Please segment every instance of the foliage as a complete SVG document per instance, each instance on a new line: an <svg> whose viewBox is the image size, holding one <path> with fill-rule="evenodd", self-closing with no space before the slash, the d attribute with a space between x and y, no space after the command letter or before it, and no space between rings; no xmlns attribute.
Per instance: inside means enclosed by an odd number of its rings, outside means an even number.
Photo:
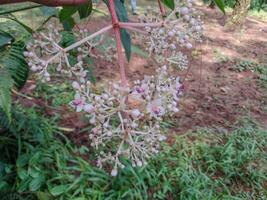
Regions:
<svg viewBox="0 0 267 200"><path fill-rule="evenodd" d="M263 185L266 180L266 158L267 132L255 123L247 119L236 125L231 133L214 130L200 130L196 132L191 132L173 139L173 144L163 146L164 150L146 166L135 169L125 160L125 169L114 178L110 177L106 172L95 168L95 164L90 161L95 159L90 148L84 146L74 147L65 136L57 132L56 127L53 122L41 116L33 109L27 110L16 107L12 123L3 133L11 132L13 136L1 137L1 152L10 152L1 155L0 191L10 190L12 187L14 193L34 195L40 200L44 199L49 200L58 199L71 200L80 199L187 199L211 200L216 199L248 199L252 198L263 199L267 197L267 193ZM12 141L16 138L21 138L17 144ZM14 157L18 158L14 164Z"/></svg>
<svg viewBox="0 0 267 200"><path fill-rule="evenodd" d="M28 76L28 67L24 59L23 55L24 47L24 43L21 41L17 41L12 44L10 48L6 47L2 47L2 51L7 50L7 54L6 52L1 58L0 61L0 107L8 117L10 119L11 113L10 115L11 101L11 91L14 86L18 89L22 88L26 81Z"/></svg>
<svg viewBox="0 0 267 200"><path fill-rule="evenodd" d="M219 7L222 7L224 11L224 6L225 7L228 7L233 8L235 4L236 0L218 0L220 1L216 0L203 0L204 3L209 3L213 1L221 10L223 10ZM251 3L250 9L254 10L254 9L258 10L258 11L262 9L265 10L266 10L267 6L267 4L266 0L252 0Z"/></svg>
<svg viewBox="0 0 267 200"><path fill-rule="evenodd" d="M265 64L261 64L251 60L238 60L240 61L235 61L237 62L231 69L238 72L248 71L252 71L253 72L257 75L257 79L258 85L264 88L267 88L267 67Z"/></svg>

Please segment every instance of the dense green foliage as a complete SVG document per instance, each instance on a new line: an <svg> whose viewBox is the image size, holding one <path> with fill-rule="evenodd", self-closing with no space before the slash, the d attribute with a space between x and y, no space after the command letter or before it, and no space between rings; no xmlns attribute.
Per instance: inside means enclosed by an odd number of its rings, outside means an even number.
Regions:
<svg viewBox="0 0 267 200"><path fill-rule="evenodd" d="M263 199L267 195L264 185L266 180L267 164L265 148L267 144L267 132L250 120L244 120L234 128L231 133L215 130L203 130L176 137L171 146L165 145L162 152L146 166L138 169L132 167L126 162L126 168L115 178L110 177L105 171L95 168L92 150L85 146L76 147L62 134L58 131L55 121L43 117L34 109L23 109L17 106L14 110L12 123L8 127L2 128L0 150L7 153L1 154L0 191L8 193L11 189L14 193L27 194L41 200L58 199L80 199L159 199L228 199L248 199L252 198Z"/></svg>
<svg viewBox="0 0 267 200"><path fill-rule="evenodd" d="M264 0L252 0L251 3L250 9L255 9L259 10L262 9L266 10L267 8L267 2ZM236 2L235 0L224 0L223 2L226 7L230 7L233 8ZM203 0L203 2L207 3L211 3L209 2L214 1L216 4L216 1L212 0Z"/></svg>

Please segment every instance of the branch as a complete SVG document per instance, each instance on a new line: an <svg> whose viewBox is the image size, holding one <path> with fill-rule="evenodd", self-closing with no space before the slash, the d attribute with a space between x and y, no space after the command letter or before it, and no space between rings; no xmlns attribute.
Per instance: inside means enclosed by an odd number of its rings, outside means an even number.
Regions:
<svg viewBox="0 0 267 200"><path fill-rule="evenodd" d="M49 6L66 6L77 5L84 4L88 2L88 0L28 0L28 1ZM1 0L0 3L1 4L5 4L18 3L27 2L27 0Z"/></svg>
<svg viewBox="0 0 267 200"><path fill-rule="evenodd" d="M116 14L115 7L113 0L109 0L109 10L111 15L113 28L115 33L116 46L117 50L118 57L118 61L120 69L121 84L123 88L127 86L126 74L125 69L124 57L122 48L121 44L120 29L119 25L119 21Z"/></svg>

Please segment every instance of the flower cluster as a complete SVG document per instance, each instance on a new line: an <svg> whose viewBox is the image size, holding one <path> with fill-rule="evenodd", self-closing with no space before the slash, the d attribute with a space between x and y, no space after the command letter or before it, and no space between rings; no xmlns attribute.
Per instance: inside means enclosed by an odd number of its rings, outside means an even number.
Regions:
<svg viewBox="0 0 267 200"><path fill-rule="evenodd" d="M160 128L160 123L164 117L170 116L179 111L177 104L178 99L182 92L182 87L178 77L170 77L166 65L158 70L156 76L147 76L142 80L135 81L132 87L121 88L119 84L109 82L109 86L104 89L102 93L91 91L90 82L83 83L73 82L72 86L76 90L75 99L69 103L77 112L84 112L90 118L90 122L94 127L89 136L91 142L91 146L97 150L98 154L97 166L101 168L106 163L112 164L113 168L110 175L116 176L119 168L124 168L123 158L130 160L133 166L141 166L146 164L148 158L157 153L160 147L160 142L166 139Z"/></svg>
<svg viewBox="0 0 267 200"><path fill-rule="evenodd" d="M157 57L162 57L157 60L161 63L165 63L169 62L175 57L177 57L176 53L178 52L179 48L185 48L189 50L192 49L194 41L201 41L202 31L203 31L202 24L200 17L195 8L193 8L192 0L188 0L184 1L176 1L176 6L175 10L168 15L164 20L163 18L163 23L161 27L157 27L153 28L148 25L145 29L148 33L148 35L139 37L146 42L148 51ZM162 17L155 13L152 9L148 9L147 13L143 16L139 18L140 22L149 24L153 23L162 22ZM167 59L171 57L171 59Z"/></svg>
<svg viewBox="0 0 267 200"><path fill-rule="evenodd" d="M33 40L27 44L26 49L28 50L23 53L31 70L37 74L42 80L50 81L50 75L48 67L52 62L56 62L56 70L65 73L69 73L69 70L64 70L62 66L66 65L70 67L70 65L66 54L63 49L60 45L61 39L62 41L62 36L59 29L50 24L47 29L39 34L33 34ZM54 60L54 56L58 55L59 51L62 54L55 59Z"/></svg>
<svg viewBox="0 0 267 200"><path fill-rule="evenodd" d="M81 44L73 46L71 45L65 48L61 47L67 43L73 44L76 40L81 41L85 38L90 37L90 32L86 29L82 29L77 32L74 31L74 35L64 36L61 32L61 28L52 24L49 24L47 28L44 28L42 32L33 34L33 40L27 44L26 49L24 56L30 68L41 80L46 81L51 81L51 72L56 71L62 74L70 77L73 75L83 78L86 76L86 72L83 68L88 61L88 57L104 59L111 61L114 56L114 49L112 46L104 47L103 51L104 55L96 51L96 47L103 46L105 38L105 34L87 40Z"/></svg>

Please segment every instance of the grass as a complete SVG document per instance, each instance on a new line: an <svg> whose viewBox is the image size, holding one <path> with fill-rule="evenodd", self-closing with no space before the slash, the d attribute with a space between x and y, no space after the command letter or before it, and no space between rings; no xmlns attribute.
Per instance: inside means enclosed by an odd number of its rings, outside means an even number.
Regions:
<svg viewBox="0 0 267 200"><path fill-rule="evenodd" d="M248 16L251 17L258 19L262 21L265 21L266 23L267 19L267 11L263 10L257 11L259 10L253 9L255 10L251 10L248 12Z"/></svg>
<svg viewBox="0 0 267 200"><path fill-rule="evenodd" d="M155 199L208 200L223 199L227 200L260 199L267 199L266 185L267 165L266 151L267 141L267 131L261 128L253 121L246 119L234 126L232 132L223 132L215 130L200 130L176 137L171 145L165 144L161 153L153 159L148 165L141 168L133 168L125 161L126 168L114 179L106 171L97 169L94 165L94 152L86 146L76 147L62 133L58 132L56 122L52 119L47 119L43 117L34 109L27 110L17 107L17 113L12 125L5 130L6 138L19 141L11 146L1 140L1 152L7 149L9 153L0 155L13 155L11 159L1 157L0 171L0 191L10 193L10 190L19 195L41 200L52 200L56 199L69 200L105 199Z"/></svg>

